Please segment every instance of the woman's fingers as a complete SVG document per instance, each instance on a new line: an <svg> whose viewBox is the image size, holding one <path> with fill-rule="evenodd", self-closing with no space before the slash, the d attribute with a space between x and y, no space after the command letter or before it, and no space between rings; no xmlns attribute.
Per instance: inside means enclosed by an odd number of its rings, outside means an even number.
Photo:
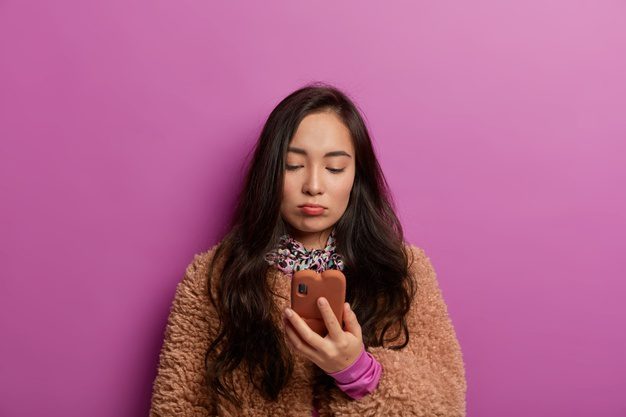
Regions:
<svg viewBox="0 0 626 417"><path fill-rule="evenodd" d="M302 342L315 352L323 347L324 340L321 336L314 332L296 312L288 308L284 313L288 323L292 326L293 332L298 338L297 342ZM297 347L296 342L292 338L292 342ZM290 315L286 312L291 312L291 317Z"/></svg>
<svg viewBox="0 0 626 417"><path fill-rule="evenodd" d="M286 309L283 317L285 329L286 340L294 350L302 354L328 373L343 369L359 355L362 346L361 329L355 314L351 311L346 303L344 307L344 318L347 330L345 332L340 328L336 317L328 305L320 308L329 332L336 335L340 332L339 336L334 336L323 338L312 330L301 317L290 309ZM328 310L323 309L327 306ZM349 358L350 362L345 361Z"/></svg>
<svg viewBox="0 0 626 417"><path fill-rule="evenodd" d="M285 331L287 338L287 342L290 343L293 348L299 352L303 353L307 357L313 361L313 358L317 358L315 350L303 341L297 334L293 327L288 320L285 320Z"/></svg>
<svg viewBox="0 0 626 417"><path fill-rule="evenodd" d="M321 313L330 337L334 340L338 340L342 337L344 332L326 298L324 297L318 297L318 307Z"/></svg>

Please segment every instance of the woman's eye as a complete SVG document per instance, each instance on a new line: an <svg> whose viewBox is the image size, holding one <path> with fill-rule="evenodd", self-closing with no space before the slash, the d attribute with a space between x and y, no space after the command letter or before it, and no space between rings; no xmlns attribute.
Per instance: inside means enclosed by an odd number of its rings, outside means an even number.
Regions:
<svg viewBox="0 0 626 417"><path fill-rule="evenodd" d="M302 165L285 165L286 170L293 171L294 171L302 167ZM346 169L344 168L341 169L327 168L331 173L336 174L343 172Z"/></svg>

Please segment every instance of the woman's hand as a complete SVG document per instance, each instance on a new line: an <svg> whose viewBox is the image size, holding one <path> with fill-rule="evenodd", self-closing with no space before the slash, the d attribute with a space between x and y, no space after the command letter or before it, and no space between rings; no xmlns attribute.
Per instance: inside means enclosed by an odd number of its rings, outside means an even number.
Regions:
<svg viewBox="0 0 626 417"><path fill-rule="evenodd" d="M287 342L295 349L313 362L327 373L337 372L346 368L357 360L363 348L361 328L356 316L350 308L348 303L344 303L344 319L346 331L342 329L330 306L324 297L318 297L318 305L329 334L323 338L309 327L306 323L296 312L289 308L285 309L284 316L285 331L287 335Z"/></svg>

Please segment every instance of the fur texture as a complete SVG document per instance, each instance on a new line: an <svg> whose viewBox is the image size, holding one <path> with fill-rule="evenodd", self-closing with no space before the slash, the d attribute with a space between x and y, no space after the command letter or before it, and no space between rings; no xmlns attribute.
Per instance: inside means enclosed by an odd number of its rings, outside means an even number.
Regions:
<svg viewBox="0 0 626 417"><path fill-rule="evenodd" d="M383 370L378 386L374 392L358 400L352 399L335 386L324 388L315 383L315 376L319 371L315 364L296 354L292 380L280 394L278 402L272 403L262 398L247 380L247 375L239 368L233 375L234 385L244 401L244 410L238 410L226 400L211 398L205 384L205 371L204 356L210 342L217 332L216 314L208 298L206 275L217 244L208 251L195 255L176 291L167 324L156 377L154 382L150 413L151 417L177 416L181 417L228 416L311 416L313 392L319 401L320 417L333 416L433 416L460 417L466 415L466 378L462 353L431 263L422 249L408 244L411 277L417 281L417 292L407 320L410 334L410 343L400 351L377 347L367 349L382 365ZM289 305L290 291L290 279L281 271L271 267L267 277L275 294L275 320L282 325L281 312ZM218 264L216 275L222 270Z"/></svg>

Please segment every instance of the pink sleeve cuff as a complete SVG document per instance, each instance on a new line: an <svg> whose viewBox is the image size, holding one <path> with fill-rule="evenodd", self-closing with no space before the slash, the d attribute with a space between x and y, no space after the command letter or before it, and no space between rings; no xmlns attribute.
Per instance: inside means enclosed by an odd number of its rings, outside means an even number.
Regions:
<svg viewBox="0 0 626 417"><path fill-rule="evenodd" d="M359 399L374 391L377 386L382 373L382 366L370 353L365 350L365 346L362 344L362 350L360 355L354 363L343 370L327 374L334 378L338 387L352 398Z"/></svg>

